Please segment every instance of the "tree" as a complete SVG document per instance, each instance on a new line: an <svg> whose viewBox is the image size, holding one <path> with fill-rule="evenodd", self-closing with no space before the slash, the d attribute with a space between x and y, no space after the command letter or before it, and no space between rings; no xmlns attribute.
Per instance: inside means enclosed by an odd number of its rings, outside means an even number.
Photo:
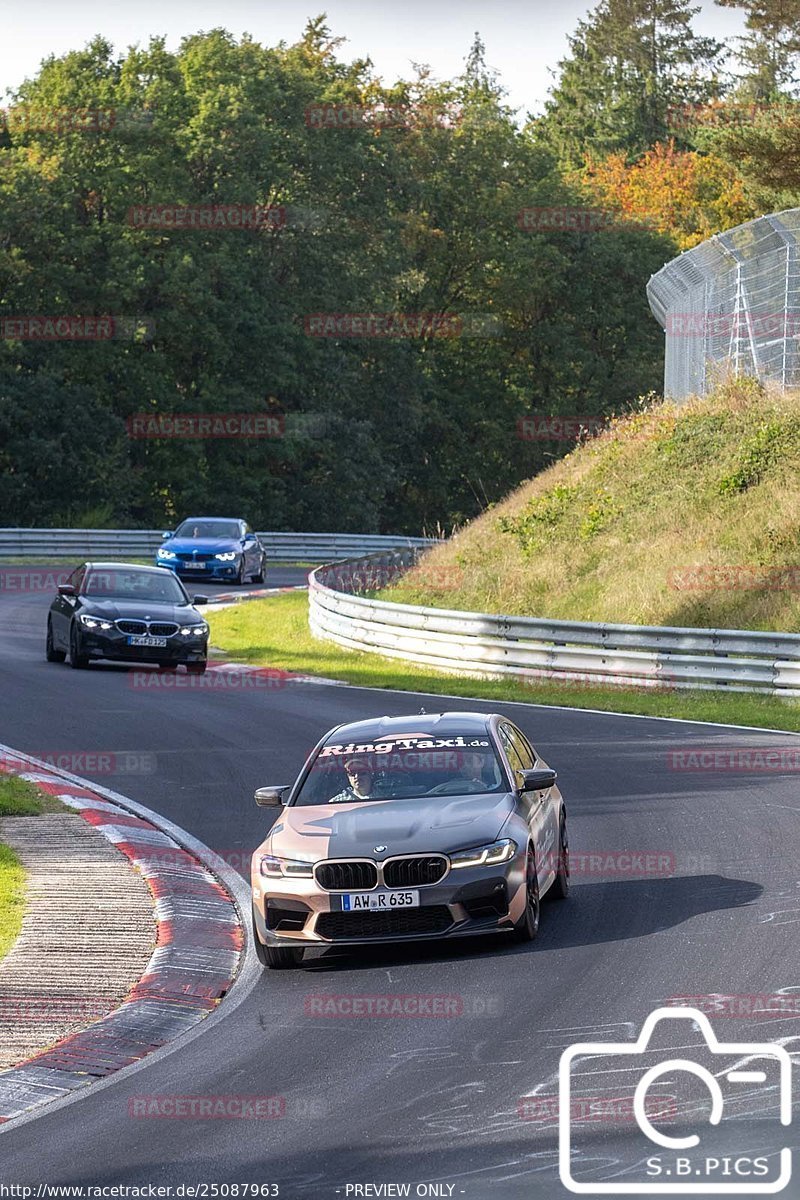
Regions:
<svg viewBox="0 0 800 1200"><path fill-rule="evenodd" d="M800 52L800 0L715 0L718 5L744 10L747 36L741 39L737 57L742 70L738 90L743 98L758 101L772 101L792 90L797 74L797 57Z"/></svg>
<svg viewBox="0 0 800 1200"><path fill-rule="evenodd" d="M719 93L722 46L714 39L694 34L691 21L700 8L690 6L689 0L602 0L587 21L580 21L576 32L570 39L570 56L559 64L560 74L543 117L535 124L539 135L553 149L559 161L570 167L580 166L588 156L603 157L618 150L634 158L668 136L670 111L704 103Z"/></svg>
<svg viewBox="0 0 800 1200"><path fill-rule="evenodd" d="M733 166L716 155L677 150L674 143L656 145L630 165L622 152L589 163L582 174L582 180L590 195L605 208L618 213L623 220L645 225L674 238L680 250L686 250L714 234L736 225L757 215L745 195L743 183Z"/></svg>
<svg viewBox="0 0 800 1200"><path fill-rule="evenodd" d="M187 38L173 54L160 38L117 59L103 40L47 64L21 89L18 102L43 112L99 108L119 114L116 125L91 132L11 123L0 150L0 317L24 314L124 314L146 318L149 336L80 344L0 339L0 379L9 381L3 418L26 476L39 480L20 434L37 406L52 413L63 447L63 469L96 506L77 439L67 434L55 394L73 403L77 430L91 420L85 453L119 524L171 525L190 509L236 510L260 527L414 532L467 519L568 445L523 443L516 436L517 418L527 412L603 414L658 384L661 334L646 308L643 285L672 249L666 239L640 230L585 234L521 231L516 216L524 206L582 204L580 192L566 185L548 150L518 128L477 39L459 78L435 83L424 69L391 85L377 79L367 61L341 62L324 20L315 20L295 45L267 47L219 29ZM134 414L279 412L285 415L285 437L257 440L143 440L124 437L125 422ZM308 333L309 315L377 312L464 316L463 336L315 337ZM286 221L263 229L164 228L132 223L128 212L156 205L205 206L231 203L278 207ZM69 521L74 499L62 487L36 490L37 520L58 525ZM0 523L25 513L31 493L20 474L0 495ZM323 127L313 115L331 112L349 118L336 128Z"/></svg>

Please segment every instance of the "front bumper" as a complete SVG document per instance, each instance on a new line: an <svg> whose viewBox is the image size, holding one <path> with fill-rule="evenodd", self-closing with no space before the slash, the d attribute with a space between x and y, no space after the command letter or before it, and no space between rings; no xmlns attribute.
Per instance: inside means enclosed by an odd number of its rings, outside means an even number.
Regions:
<svg viewBox="0 0 800 1200"><path fill-rule="evenodd" d="M175 664L201 662L207 660L208 634L189 636L177 634L167 637L165 646L160 647L128 645L128 635L117 630L101 631L82 628L79 635L81 652L93 660L136 662L161 662Z"/></svg>
<svg viewBox="0 0 800 1200"><path fill-rule="evenodd" d="M420 907L371 914L364 912L343 912L342 893L325 891L312 879L262 877L258 871L257 854L252 873L252 894L255 923L260 941L271 946L291 945L312 946L381 944L464 937L511 930L523 914L525 902L525 854L519 854L503 866L451 869L439 883L418 887Z"/></svg>
<svg viewBox="0 0 800 1200"><path fill-rule="evenodd" d="M200 579L211 579L230 580L236 578L239 570L240 560L235 560L231 562L222 562L215 560L203 562L197 567L187 567L186 562L178 561L165 561L157 559L155 565L172 571L183 579L195 578Z"/></svg>

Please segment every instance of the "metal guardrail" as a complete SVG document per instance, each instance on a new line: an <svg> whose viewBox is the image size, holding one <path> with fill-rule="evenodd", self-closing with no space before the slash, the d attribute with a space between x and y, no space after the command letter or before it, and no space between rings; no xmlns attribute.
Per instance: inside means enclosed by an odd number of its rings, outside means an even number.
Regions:
<svg viewBox="0 0 800 1200"><path fill-rule="evenodd" d="M390 603L359 594L385 586L416 561L421 551L411 549L392 554L372 555L315 569L309 576L309 626L314 635L352 649L370 651L463 675L591 683L660 688L692 688L758 692L788 697L800 695L800 634L579 622L489 614Z"/></svg>
<svg viewBox="0 0 800 1200"><path fill-rule="evenodd" d="M140 530L0 528L0 557L87 559L108 556L151 557L163 542L162 531ZM284 532L269 531L257 533L272 560L323 563L390 549L423 547L433 544L433 539L380 535L329 533Z"/></svg>

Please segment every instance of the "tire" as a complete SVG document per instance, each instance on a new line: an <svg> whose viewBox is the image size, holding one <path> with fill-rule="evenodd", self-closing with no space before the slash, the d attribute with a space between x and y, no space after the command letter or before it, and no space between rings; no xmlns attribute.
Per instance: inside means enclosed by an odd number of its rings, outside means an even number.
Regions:
<svg viewBox="0 0 800 1200"><path fill-rule="evenodd" d="M264 556L262 556L260 568L258 573L252 576L252 582L260 584L263 584L265 580L266 560Z"/></svg>
<svg viewBox="0 0 800 1200"><path fill-rule="evenodd" d="M76 669L87 669L89 662L88 657L79 653L78 650L79 641L74 622L70 630L70 650L69 655L71 668Z"/></svg>
<svg viewBox="0 0 800 1200"><path fill-rule="evenodd" d="M207 667L207 661L200 662L185 663L187 672L191 674L205 674Z"/></svg>
<svg viewBox="0 0 800 1200"><path fill-rule="evenodd" d="M562 811L559 839L559 863L557 875L547 894L555 900L563 900L569 895L570 885L569 853L566 817Z"/></svg>
<svg viewBox="0 0 800 1200"><path fill-rule="evenodd" d="M533 847L529 846L526 863L526 904L524 913L514 927L515 940L519 942L529 942L535 939L539 931L540 911L540 902L538 881Z"/></svg>
<svg viewBox="0 0 800 1200"><path fill-rule="evenodd" d="M47 627L45 656L47 662L63 663L66 658L66 651L56 650L54 646L51 621L48 617Z"/></svg>
<svg viewBox="0 0 800 1200"><path fill-rule="evenodd" d="M253 914L253 934L257 957L262 966L272 969L289 969L299 966L302 960L303 954L302 948L286 947L274 947L265 945L260 941L256 927L255 916Z"/></svg>
<svg viewBox="0 0 800 1200"><path fill-rule="evenodd" d="M242 555L237 574L234 580L235 585L240 587L244 585L245 581L245 564L244 555Z"/></svg>

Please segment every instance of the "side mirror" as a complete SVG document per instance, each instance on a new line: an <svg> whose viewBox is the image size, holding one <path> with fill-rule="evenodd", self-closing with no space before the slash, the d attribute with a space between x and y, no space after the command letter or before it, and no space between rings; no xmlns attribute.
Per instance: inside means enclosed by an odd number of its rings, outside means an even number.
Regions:
<svg viewBox="0 0 800 1200"><path fill-rule="evenodd" d="M285 796L290 789L290 785L284 785L280 786L274 786L262 787L257 789L254 796L256 804L260 807L281 807L285 802Z"/></svg>
<svg viewBox="0 0 800 1200"><path fill-rule="evenodd" d="M172 537L172 531L165 531L161 533L162 539L168 539Z"/></svg>
<svg viewBox="0 0 800 1200"><path fill-rule="evenodd" d="M533 768L522 771L523 780L521 791L536 791L545 790L555 785L557 779L557 775L556 771L550 768Z"/></svg>
<svg viewBox="0 0 800 1200"><path fill-rule="evenodd" d="M197 594L192 597L192 605L204 605L208 603L209 599L207 595L203 594Z"/></svg>
<svg viewBox="0 0 800 1200"><path fill-rule="evenodd" d="M59 595L72 597L76 595L75 588L72 584L59 584L57 590Z"/></svg>

